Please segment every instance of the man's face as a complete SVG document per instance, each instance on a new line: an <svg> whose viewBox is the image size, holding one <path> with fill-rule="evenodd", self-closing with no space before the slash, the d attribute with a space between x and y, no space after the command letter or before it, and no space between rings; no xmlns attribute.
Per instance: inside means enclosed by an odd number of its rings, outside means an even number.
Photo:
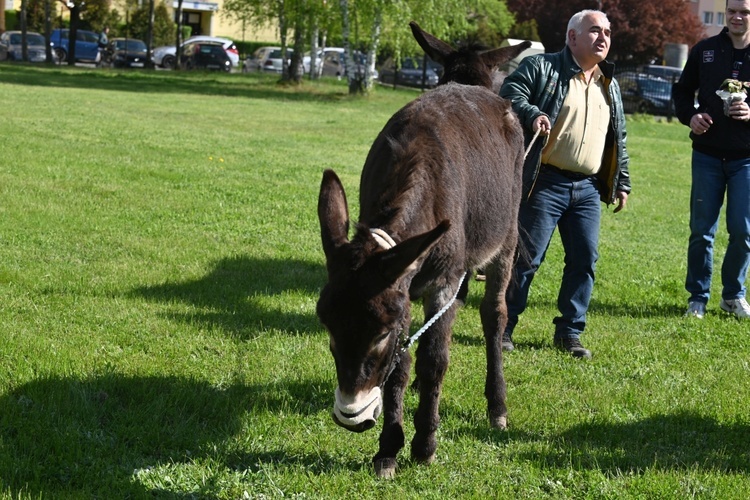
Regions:
<svg viewBox="0 0 750 500"><path fill-rule="evenodd" d="M737 35L745 35L750 29L750 0L730 0L727 2L726 13L726 21L730 34Z"/></svg>
<svg viewBox="0 0 750 500"><path fill-rule="evenodd" d="M580 35L573 30L568 33L569 39L569 45L573 54L580 63L591 64L595 64L604 60L608 53L611 41L610 37L611 35L610 26L605 17L600 14L593 14L584 18ZM746 1L750 3L750 0L743 0Z"/></svg>

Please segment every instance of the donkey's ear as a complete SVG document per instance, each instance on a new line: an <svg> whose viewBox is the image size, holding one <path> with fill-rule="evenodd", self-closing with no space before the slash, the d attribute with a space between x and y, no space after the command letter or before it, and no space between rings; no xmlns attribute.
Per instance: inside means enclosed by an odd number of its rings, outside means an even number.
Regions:
<svg viewBox="0 0 750 500"><path fill-rule="evenodd" d="M412 270L418 260L426 254L432 247L449 229L451 224L448 220L444 220L440 224L430 231L410 238L400 243L393 248L385 252L377 254L380 259L379 263L380 271L389 283L393 283L406 273Z"/></svg>
<svg viewBox="0 0 750 500"><path fill-rule="evenodd" d="M430 34L422 30L416 22L411 21L409 25L415 38L418 43L428 56L436 62L444 65L446 57L455 51L450 45L442 41Z"/></svg>
<svg viewBox="0 0 750 500"><path fill-rule="evenodd" d="M347 202L343 185L333 170L328 169L324 172L319 195L318 206L318 213L321 229L322 244L326 258L330 259L334 250L340 246L348 242L349 218Z"/></svg>
<svg viewBox="0 0 750 500"><path fill-rule="evenodd" d="M489 67L498 67L513 59L529 48L531 45L531 41L525 41L517 45L499 48L486 51L481 54L482 61Z"/></svg>

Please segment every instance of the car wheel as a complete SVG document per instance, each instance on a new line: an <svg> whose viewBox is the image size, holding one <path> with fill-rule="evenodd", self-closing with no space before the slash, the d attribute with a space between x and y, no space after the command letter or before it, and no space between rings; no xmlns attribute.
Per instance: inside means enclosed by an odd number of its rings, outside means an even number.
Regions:
<svg viewBox="0 0 750 500"><path fill-rule="evenodd" d="M67 54L64 49L60 48L54 48L55 52L58 58L60 64L61 64L67 61Z"/></svg>
<svg viewBox="0 0 750 500"><path fill-rule="evenodd" d="M650 112L650 107L647 102L643 101L641 102L640 102L637 109L638 113L646 114Z"/></svg>
<svg viewBox="0 0 750 500"><path fill-rule="evenodd" d="M162 60L162 66L167 69L173 69L175 65L176 59L176 57L171 55L166 55Z"/></svg>

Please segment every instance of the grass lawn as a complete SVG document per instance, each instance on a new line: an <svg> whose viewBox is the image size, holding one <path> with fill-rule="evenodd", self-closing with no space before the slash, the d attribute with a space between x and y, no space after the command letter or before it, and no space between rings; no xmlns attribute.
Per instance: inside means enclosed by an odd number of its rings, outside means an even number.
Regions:
<svg viewBox="0 0 750 500"><path fill-rule="evenodd" d="M326 280L315 205L323 169L334 168L344 183L351 204L356 203L359 174L371 142L390 115L418 93L379 87L369 98L349 98L342 82L306 83L301 89L285 88L266 75L220 75L55 68L1 64L0 83L5 110L0 125L0 494L4 498L565 498L747 498L750 494L750 327L719 311L720 283L716 282L704 321L682 318L687 298L684 287L690 177L688 127L637 116L628 123L633 189L626 212L603 215L598 277L583 343L595 353L590 363L573 360L550 346L563 253L556 237L533 284L530 305L513 337L518 348L505 357L511 427L506 433L490 429L483 395L484 351L478 308L484 284L472 281L467 307L459 313L442 402L437 461L428 467L412 463L406 445L394 481L376 480L369 462L377 449L378 429L355 435L335 426L330 417L336 380L326 335L314 314L318 292ZM407 393L407 439L411 439L415 394ZM722 221L715 259L720 264L727 241ZM415 307L414 330L421 324L421 308Z"/></svg>

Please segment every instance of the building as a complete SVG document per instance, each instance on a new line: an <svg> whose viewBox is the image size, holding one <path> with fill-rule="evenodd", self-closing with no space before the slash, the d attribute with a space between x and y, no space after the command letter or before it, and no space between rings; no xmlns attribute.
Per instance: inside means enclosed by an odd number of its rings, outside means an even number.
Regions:
<svg viewBox="0 0 750 500"><path fill-rule="evenodd" d="M272 42L279 39L277 30L271 27L260 29L250 26L245 26L241 23L231 21L220 14L220 10L224 0L204 1L195 1L183 0L182 7L182 21L184 26L192 27L191 35L202 35L226 37L238 41L261 41ZM167 0L167 4L176 14L178 6L178 0L171 1Z"/></svg>
<svg viewBox="0 0 750 500"><path fill-rule="evenodd" d="M240 23L236 23L219 14L224 0L195 1L183 0L182 7L183 25L192 27L191 35L199 35L218 36L230 38L236 41L249 41L272 42L279 39L278 30L271 26L261 29L250 26L244 26ZM6 11L20 9L21 0L0 0L0 5L4 5ZM154 0L158 2L163 1L176 13L178 6L177 0ZM139 0L143 2L147 0Z"/></svg>
<svg viewBox="0 0 750 500"><path fill-rule="evenodd" d="M686 0L690 5L692 12L702 21L706 31L707 36L712 36L718 34L726 24L725 19L726 0Z"/></svg>

